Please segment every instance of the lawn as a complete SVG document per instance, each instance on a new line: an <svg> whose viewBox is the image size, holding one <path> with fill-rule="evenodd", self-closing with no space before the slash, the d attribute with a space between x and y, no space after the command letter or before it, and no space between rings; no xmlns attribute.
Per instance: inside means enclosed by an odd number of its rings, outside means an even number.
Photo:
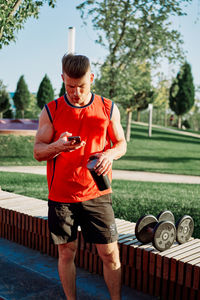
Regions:
<svg viewBox="0 0 200 300"><path fill-rule="evenodd" d="M200 150L200 139L195 137L186 136L173 132L157 128L153 128L151 138L148 137L148 126L132 125L131 140L128 144L127 154L119 160L114 162L113 168L118 169L168 173L191 175L200 175ZM34 137L29 137L5 135L0 135L1 154L0 157L0 165L40 165L46 163L38 163L33 157L33 149Z"/></svg>
<svg viewBox="0 0 200 300"><path fill-rule="evenodd" d="M158 215L159 211L167 209L170 210L174 213L176 221L185 214L189 214L193 217L195 224L194 237L200 237L200 215L199 211L200 193L200 185L185 184L165 183L141 182L118 180L113 180L112 186L113 190L113 207L115 212L115 216L126 220L136 222L141 215L150 214ZM46 200L48 196L46 177L42 175L24 174L4 172L0 172L0 186L5 190L19 194Z"/></svg>
<svg viewBox="0 0 200 300"><path fill-rule="evenodd" d="M132 125L131 138L126 155L114 163L114 168L117 169L131 170L155 172L191 175L200 175L200 140L199 138L187 136L157 128L153 128L151 138L148 137L148 127L146 126Z"/></svg>

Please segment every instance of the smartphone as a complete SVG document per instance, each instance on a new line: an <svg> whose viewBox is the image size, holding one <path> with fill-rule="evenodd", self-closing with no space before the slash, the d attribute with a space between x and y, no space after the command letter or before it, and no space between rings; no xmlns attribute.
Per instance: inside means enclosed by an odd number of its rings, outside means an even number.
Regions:
<svg viewBox="0 0 200 300"><path fill-rule="evenodd" d="M81 137L79 136L69 136L68 139L68 141L75 141L74 145L75 144L79 144L81 141Z"/></svg>

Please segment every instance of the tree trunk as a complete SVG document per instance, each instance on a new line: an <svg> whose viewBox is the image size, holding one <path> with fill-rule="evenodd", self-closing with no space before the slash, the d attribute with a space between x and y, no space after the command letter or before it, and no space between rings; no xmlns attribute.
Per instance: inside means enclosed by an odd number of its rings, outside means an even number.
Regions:
<svg viewBox="0 0 200 300"><path fill-rule="evenodd" d="M24 110L21 110L22 119L24 119Z"/></svg>
<svg viewBox="0 0 200 300"><path fill-rule="evenodd" d="M0 112L0 119L4 118L3 117L3 112Z"/></svg>
<svg viewBox="0 0 200 300"><path fill-rule="evenodd" d="M141 110L137 109L137 122L140 122L140 111Z"/></svg>
<svg viewBox="0 0 200 300"><path fill-rule="evenodd" d="M127 120L126 129L125 138L126 136L126 141L128 142L130 141L131 127L132 115L132 111L130 110L128 110L127 115Z"/></svg>
<svg viewBox="0 0 200 300"><path fill-rule="evenodd" d="M116 60L114 54L111 56L110 64L109 79L109 98L112 99L115 95L115 87L116 75L115 66L114 68Z"/></svg>
<svg viewBox="0 0 200 300"><path fill-rule="evenodd" d="M160 126L161 122L160 112L159 108L156 108L155 111L155 124L158 125L159 124Z"/></svg>
<svg viewBox="0 0 200 300"><path fill-rule="evenodd" d="M168 117L167 112L165 109L164 116L164 126L167 127L168 125L167 123L168 119L167 121Z"/></svg>
<svg viewBox="0 0 200 300"><path fill-rule="evenodd" d="M181 125L182 121L181 115L178 115L178 128L181 129Z"/></svg>

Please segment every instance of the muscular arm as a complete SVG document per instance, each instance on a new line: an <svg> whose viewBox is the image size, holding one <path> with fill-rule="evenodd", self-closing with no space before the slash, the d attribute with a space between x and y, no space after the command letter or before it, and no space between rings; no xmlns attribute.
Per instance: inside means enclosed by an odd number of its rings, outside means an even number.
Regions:
<svg viewBox="0 0 200 300"><path fill-rule="evenodd" d="M113 160L117 160L118 159L126 153L127 145L125 138L123 129L120 120L120 113L118 107L114 105L112 117L108 128L108 133L113 145L112 148L107 150L101 154L97 155L99 156L99 160L96 166L96 171L98 175L102 174L106 175L111 168L112 168L112 164Z"/></svg>
<svg viewBox="0 0 200 300"><path fill-rule="evenodd" d="M66 132L62 133L60 137L57 141L53 142L52 141L54 130L53 126L49 119L48 115L45 108L41 111L41 115L39 121L39 125L35 140L34 149L34 156L36 160L40 161L49 160L60 154L62 152L67 152L75 150L81 147L85 144L85 142L81 142L81 143L75 145L71 142L67 141L67 136L71 136L73 134Z"/></svg>
<svg viewBox="0 0 200 300"><path fill-rule="evenodd" d="M116 160L118 159L126 153L127 148L127 144L125 138L123 129L121 124L120 117L120 113L118 107L115 105L114 105L112 117L110 124L108 128L108 133L111 140L113 144L112 148L107 150L105 153L109 158L111 160Z"/></svg>

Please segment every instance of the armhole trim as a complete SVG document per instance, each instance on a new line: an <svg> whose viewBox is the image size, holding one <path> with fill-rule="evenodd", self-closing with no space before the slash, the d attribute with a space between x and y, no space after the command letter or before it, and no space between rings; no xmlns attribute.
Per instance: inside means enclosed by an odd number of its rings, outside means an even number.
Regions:
<svg viewBox="0 0 200 300"><path fill-rule="evenodd" d="M55 102L56 104L56 109L57 111L58 102L56 98Z"/></svg>
<svg viewBox="0 0 200 300"><path fill-rule="evenodd" d="M101 96L102 101L105 106L104 98Z"/></svg>
<svg viewBox="0 0 200 300"><path fill-rule="evenodd" d="M52 124L53 122L53 120L48 106L47 105L46 103L45 106L45 107L48 114L49 118L51 122Z"/></svg>
<svg viewBox="0 0 200 300"><path fill-rule="evenodd" d="M114 102L112 100L112 104L110 112L110 120L111 120L114 107Z"/></svg>
<svg viewBox="0 0 200 300"><path fill-rule="evenodd" d="M56 156L53 160L53 174L51 180L50 187L50 191L53 183L55 172L56 160Z"/></svg>
<svg viewBox="0 0 200 300"><path fill-rule="evenodd" d="M112 103L110 111L110 116L108 115L110 120L111 120L114 106L114 102L111 100ZM104 105L105 106L104 98L101 96L102 101ZM105 108L106 108L107 107L105 107Z"/></svg>

